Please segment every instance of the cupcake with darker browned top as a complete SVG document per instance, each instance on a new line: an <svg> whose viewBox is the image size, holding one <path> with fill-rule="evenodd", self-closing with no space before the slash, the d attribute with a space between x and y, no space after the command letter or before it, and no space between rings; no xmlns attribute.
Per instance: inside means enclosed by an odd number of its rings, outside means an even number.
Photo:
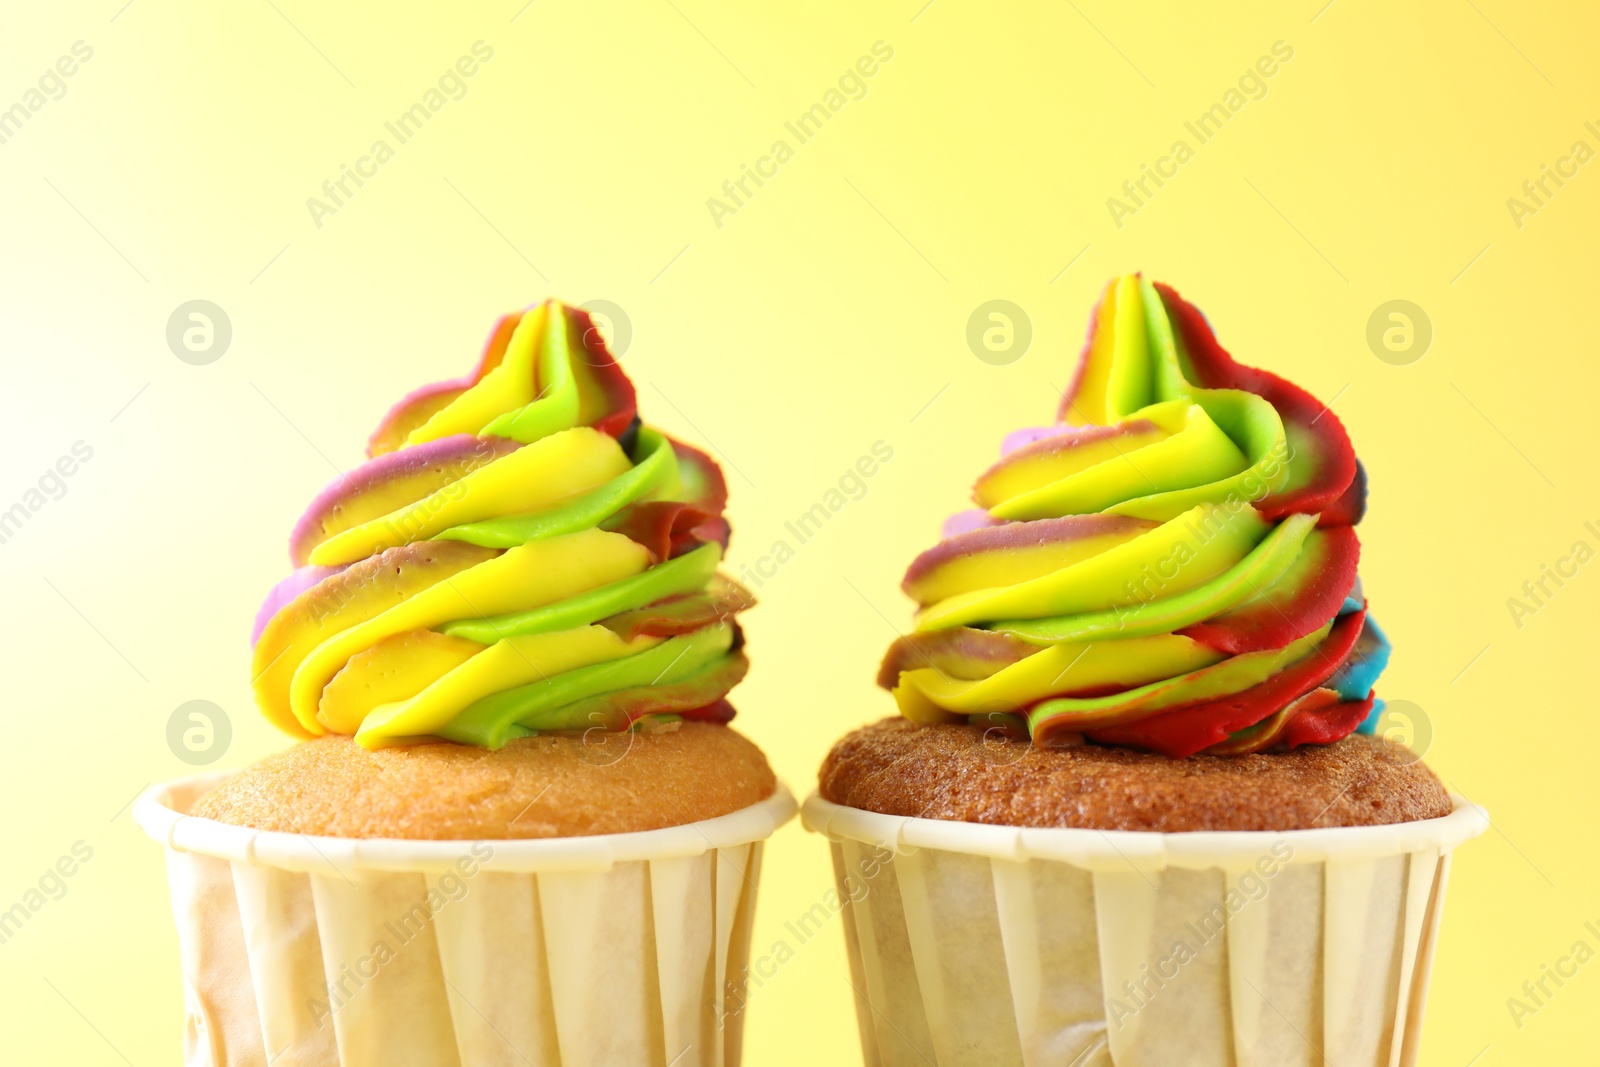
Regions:
<svg viewBox="0 0 1600 1067"><path fill-rule="evenodd" d="M902 582L918 608L913 630L892 643L878 684L891 691L901 715L856 730L833 746L805 809L807 824L833 837L843 886L866 876L851 849L886 849L900 894L868 894L851 941L855 964L884 990L902 987L901 1034L925 1033L932 1049L915 1040L884 1036L862 1012L869 1057L897 1063L908 1042L917 1053L977 1045L996 1062L1192 1063L1213 1059L1147 1024L1140 1037L1120 1026L1124 1014L1104 984L1157 945L1110 945L1140 940L1230 883L1250 849L1270 857L1275 886L1300 885L1294 908L1335 909L1334 860L1383 866L1383 878L1415 875L1395 896L1410 917L1437 906L1447 849L1482 829L1481 813L1453 799L1410 749L1378 735L1383 709L1373 687L1390 656L1356 574L1367 480L1337 415L1276 374L1235 362L1199 310L1137 274L1112 280L1097 306L1072 384L1051 426L1018 430L975 482L975 508L945 521L942 540L915 559ZM1366 942L1340 923L1250 945L1307 961L1283 975L1266 975L1242 956L1233 977L1299 991L1319 961L1336 957L1322 936ZM1261 1056L1262 1043L1230 1013L1227 990L1193 990L1184 1004L1194 1018L1227 1033L1237 1062L1299 1062ZM975 1037L951 1019L951 974L1000 973L1013 985L1003 995L970 990L991 1018L1016 1019ZM960 912L999 932L958 948L919 926L924 915ZM1071 1035L1039 1028L1041 1005L1016 996L1102 1004ZM1361 975L1404 998L1417 994L1427 973L1368 959ZM1025 949L1041 936L1042 908L1089 909L1071 920L1075 934ZM1036 895L1071 870L1094 884L1076 906ZM1394 899L1337 904L1393 931ZM1132 898L1113 898L1103 882L1120 865L1144 881ZM1381 993L1369 1008L1390 1014L1384 1044L1400 1056L1394 993ZM1345 1024L1322 1009L1293 1020L1331 1033ZM1408 927L1407 953L1431 947L1431 933ZM1365 1049L1372 1027L1340 1031ZM903 938L907 948L894 963L881 947ZM932 1001L927 983L939 974L944 991Z"/></svg>
<svg viewBox="0 0 1600 1067"><path fill-rule="evenodd" d="M977 508L946 520L943 539L911 563L902 586L919 607L914 631L893 644L878 676L910 723L937 728L932 736L886 723L851 736L831 753L821 780L825 798L878 810L946 811L940 817L1039 825L1185 830L1357 825L1444 816L1450 803L1439 783L1407 753L1370 737L1381 709L1372 689L1390 649L1370 614L1356 573L1366 480L1338 417L1298 387L1267 372L1239 365L1220 347L1200 312L1167 287L1130 275L1112 282L1096 312L1077 374L1052 426L1014 432L972 490ZM999 795L1023 788L1035 799L1004 817L985 795L987 778ZM1254 812L1207 800L1239 789L1259 801ZM880 789L862 760L882 762L898 786ZM1348 803L1351 793L1405 798L1371 805ZM1049 811L1048 793L1062 796L1060 811ZM1021 783L1051 780L1044 794Z"/></svg>

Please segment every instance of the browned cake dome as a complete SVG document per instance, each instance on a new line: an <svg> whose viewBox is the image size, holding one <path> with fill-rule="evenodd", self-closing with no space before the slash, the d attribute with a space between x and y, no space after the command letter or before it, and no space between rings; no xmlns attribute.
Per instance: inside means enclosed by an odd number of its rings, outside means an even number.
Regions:
<svg viewBox="0 0 1600 1067"><path fill-rule="evenodd" d="M1007 741L972 725L921 726L893 717L855 731L836 743L819 772L820 794L831 802L884 814L1028 827L1063 827L1168 832L1214 830L1285 830L1398 823L1447 816L1453 804L1437 777L1405 747L1358 733L1329 746L1305 746L1290 752L1228 757L1198 756L1177 760L1158 754L1092 744L1047 748L1024 741Z"/></svg>
<svg viewBox="0 0 1600 1067"><path fill-rule="evenodd" d="M670 731L532 737L514 741L497 751L445 742L368 751L346 737L330 736L297 744L238 773L197 802L191 814L253 829L350 838L469 840L545 838L642 831L690 823L728 814L772 796L777 782L763 754L750 740L722 725L688 722Z"/></svg>

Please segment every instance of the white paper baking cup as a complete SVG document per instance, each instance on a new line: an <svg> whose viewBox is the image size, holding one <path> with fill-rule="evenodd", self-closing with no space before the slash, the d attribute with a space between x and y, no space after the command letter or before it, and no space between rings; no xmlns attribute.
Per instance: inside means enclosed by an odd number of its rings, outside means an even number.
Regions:
<svg viewBox="0 0 1600 1067"><path fill-rule="evenodd" d="M883 815L833 804L813 794L801 810L805 826L831 839L864 1056L868 1067L1002 1065L1090 1067L1397 1067L1414 1064L1452 849L1488 828L1488 814L1458 796L1448 817L1399 825L1276 832L1162 833L1023 828Z"/></svg>
<svg viewBox="0 0 1600 1067"><path fill-rule="evenodd" d="M256 831L187 815L194 802L228 776L209 775L156 785L135 802L135 820L164 846L180 942L187 1011L185 1062L192 1067L432 1067L622 1065L733 1067L741 1058L743 987L763 841L795 813L795 800L781 783L768 800L719 818L648 832L543 840L456 842L342 839Z"/></svg>

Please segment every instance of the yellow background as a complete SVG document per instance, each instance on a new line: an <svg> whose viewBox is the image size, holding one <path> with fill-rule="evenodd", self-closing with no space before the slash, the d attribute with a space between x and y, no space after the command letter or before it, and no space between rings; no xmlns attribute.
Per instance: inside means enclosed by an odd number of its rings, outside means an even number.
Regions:
<svg viewBox="0 0 1600 1067"><path fill-rule="evenodd" d="M1600 163L1589 163L1519 229L1505 202L1600 122L1592 10L1491 0L1194 5L900 3L719 5L700 0L374 5L366 11L288 0L217 4L103 0L8 11L0 38L0 109L12 105L79 39L95 53L0 151L0 347L4 360L1 511L81 439L94 454L0 551L6 728L1 909L82 839L95 855L0 953L0 1062L153 1065L176 1061L182 1024L177 959L159 850L133 827L125 806L145 783L191 772L167 750L165 723L179 703L206 698L227 709L235 736L219 767L241 766L285 744L249 704L246 636L260 596L283 573L289 525L401 392L467 369L496 314L548 295L616 302L635 329L625 360L649 420L712 448L729 467L734 565L754 562L879 439L895 458L764 586L747 626L755 669L738 693L740 723L802 794L833 738L892 709L871 679L881 651L910 614L897 580L1013 427L1049 421L1103 279L1131 268L1172 283L1204 308L1231 350L1333 400L1372 476L1362 576L1398 652L1380 693L1421 706L1432 732L1429 760L1450 785L1491 809L1496 828L1458 854L1423 1054L1429 1065L1592 1063L1600 963L1591 963L1518 1028L1506 1003L1600 922L1592 672L1600 563L1589 563L1519 628L1506 602L1581 539L1600 549L1593 447L1595 243L1600 233ZM830 928L751 998L747 1049L756 1065L856 1062L841 935ZM479 39L495 57L320 229L305 205ZM1294 58L1136 214L1115 225L1105 201L1158 156L1280 39ZM894 57L734 215L716 225L705 203L881 40ZM771 843L755 944L763 952L831 884L824 843L791 824ZM1435 329L1431 351L1407 367L1380 362L1364 340L1371 311L1397 297L1424 307ZM195 297L217 302L233 322L232 347L207 367L181 363L163 338L172 309ZM1027 355L1004 367L979 361L964 341L972 309L996 297L1024 307L1035 332Z"/></svg>

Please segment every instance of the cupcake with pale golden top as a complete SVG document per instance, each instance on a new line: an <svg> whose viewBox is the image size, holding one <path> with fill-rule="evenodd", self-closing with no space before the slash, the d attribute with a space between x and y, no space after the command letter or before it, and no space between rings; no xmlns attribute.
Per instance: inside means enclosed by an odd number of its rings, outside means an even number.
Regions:
<svg viewBox="0 0 1600 1067"><path fill-rule="evenodd" d="M739 1058L742 975L762 842L794 809L758 748L732 729L728 694L749 668L736 616L754 600L717 569L729 539L725 480L709 456L639 421L634 390L586 311L553 301L501 319L471 374L409 393L369 439L369 461L329 483L292 530L293 572L270 592L256 620L251 681L260 710L300 743L234 775L158 786L137 805L140 822L166 846L186 970L189 1062L478 1064L504 1062L725 1063Z"/></svg>
<svg viewBox="0 0 1600 1067"><path fill-rule="evenodd" d="M973 486L974 509L948 519L940 542L913 560L902 586L918 607L913 628L890 647L879 676L901 714L847 734L827 756L805 822L833 838L868 1062L1112 1065L1412 1064L1451 849L1487 826L1481 811L1450 795L1413 752L1377 734L1383 708L1373 689L1391 648L1371 617L1357 572L1367 482L1339 418L1295 384L1232 359L1201 313L1170 288L1132 275L1113 280L1097 306L1076 374L1052 425L1015 431Z"/></svg>

